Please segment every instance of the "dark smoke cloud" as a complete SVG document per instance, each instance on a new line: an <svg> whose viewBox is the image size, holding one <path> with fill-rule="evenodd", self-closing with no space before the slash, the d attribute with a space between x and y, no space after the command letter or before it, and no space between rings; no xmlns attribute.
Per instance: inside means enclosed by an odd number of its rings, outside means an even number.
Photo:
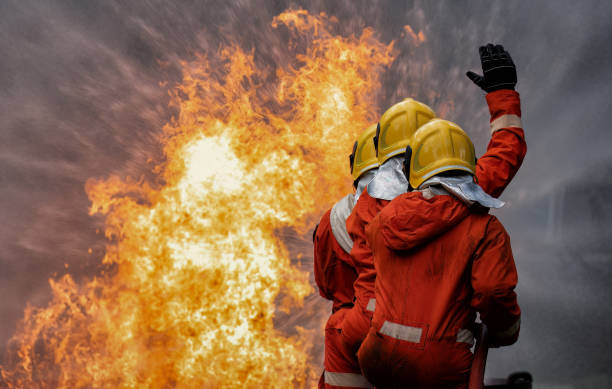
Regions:
<svg viewBox="0 0 612 389"><path fill-rule="evenodd" d="M152 179L149 159L160 161L161 149L157 139L161 129L174 112L168 105L167 89L180 80L180 64L200 53L212 53L231 39L248 49L255 49L256 60L272 67L286 60L286 35L269 27L273 16L290 7L304 7L315 13L322 11L339 18L338 34L358 33L366 26L373 27L384 41L395 40L400 55L385 75L378 111L409 94L432 105L439 113L465 127L482 153L488 138L488 114L482 93L463 76L466 70L479 70L477 46L490 41L504 43L517 63L529 152L522 169L503 197L509 204L498 215L511 234L520 278L518 292L524 315L520 341L513 347L491 351L487 375L504 376L514 370L531 370L539 388L600 388L612 386L612 283L612 229L612 179L612 139L608 127L612 88L611 3L606 1L498 2L313 1L305 5L284 1L227 3L187 1L95 2L68 1L38 2L7 0L0 2L0 211L3 222L0 226L0 292L0 344L6 344L27 303L43 306L50 296L47 279L67 271L78 277L97 273L105 242L97 232L102 221L87 215L88 201L83 188L86 179L114 174ZM314 294L299 315L278 318L281 328L297 325L320 330L321 316L330 306ZM312 260L307 238L285 235L294 253L303 252L302 265L309 269ZM417 46L403 26L424 34L426 41ZM320 346L313 351L320 358Z"/></svg>

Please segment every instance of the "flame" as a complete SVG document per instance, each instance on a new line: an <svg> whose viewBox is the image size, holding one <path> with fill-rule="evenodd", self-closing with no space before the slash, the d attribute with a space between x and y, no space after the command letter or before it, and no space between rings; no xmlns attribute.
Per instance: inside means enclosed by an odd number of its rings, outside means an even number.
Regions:
<svg viewBox="0 0 612 389"><path fill-rule="evenodd" d="M337 20L324 14L312 15L302 10L291 10L274 17L272 27L288 33L293 61L277 68L256 63L254 51L245 51L235 44L223 47L216 53L183 63L183 80L171 93L171 104L179 113L163 129L164 160L156 167L159 183L112 177L88 180L85 187L91 202L90 214L104 214L107 249L103 262L109 270L79 285L70 275L50 280L53 297L47 308L28 307L9 353L10 359L1 371L3 381L9 388L80 387L216 388L311 387L320 367L313 368L308 345L301 337L282 334L273 324L276 309L298 307L312 290L306 274L291 264L288 251L277 232L284 227L303 233L324 208L351 190L346 157L357 134L376 118L375 101L381 71L394 60L393 44L380 43L371 29L344 38L329 31Z"/></svg>
<svg viewBox="0 0 612 389"><path fill-rule="evenodd" d="M417 46L424 42L425 42L425 36L423 32L419 30L418 34L414 32L414 31L410 25L406 25L403 27L406 35L410 36L413 41Z"/></svg>

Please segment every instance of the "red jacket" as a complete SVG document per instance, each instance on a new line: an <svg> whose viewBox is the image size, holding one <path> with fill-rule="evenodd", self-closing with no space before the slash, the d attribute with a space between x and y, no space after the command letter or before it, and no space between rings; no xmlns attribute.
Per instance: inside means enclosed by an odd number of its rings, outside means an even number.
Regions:
<svg viewBox="0 0 612 389"><path fill-rule="evenodd" d="M354 291L357 298L357 302L365 312L372 312L373 308L367 309L370 298L374 298L374 284L376 277L376 273L373 262L372 252L365 238L365 229L370 222L389 202L388 200L378 199L372 197L368 194L367 189L363 191L346 223L349 235L353 241L353 246L350 254L350 258L355 269L358 275L354 285Z"/></svg>
<svg viewBox="0 0 612 389"><path fill-rule="evenodd" d="M371 223L365 232L373 250L376 270L376 298L377 304L372 323L374 329L388 335L402 326L413 328L412 334L420 334L408 340L425 349L427 341L455 340L466 334L462 330L470 330L474 324L476 310L480 313L481 320L487 325L495 342L502 345L514 343L518 337L520 313L514 290L517 282L517 274L512 254L509 236L497 218L484 212L470 212L462 202L450 195L439 195L426 200L419 191L397 196Z"/></svg>
<svg viewBox="0 0 612 389"><path fill-rule="evenodd" d="M500 90L489 93L486 97L491 116L490 122L493 133L485 154L478 159L476 167L476 181L490 195L499 197L519 169L526 153L526 144L523 130L520 123L520 98L517 92L510 90ZM376 276L371 250L366 242L365 229L371 221L390 201L375 199L368 195L366 189L362 194L356 204L352 213L347 220L347 230L353 242L353 248L351 252L351 258L358 275L354 288L358 303L365 310L371 298L374 298L374 284Z"/></svg>
<svg viewBox="0 0 612 389"><path fill-rule="evenodd" d="M333 312L344 305L352 305L354 295L353 286L357 276L355 269L349 265L350 261L350 256L338 243L332 232L330 220L331 208L323 216L317 228L314 238L314 272L315 280L319 288L320 295L325 298L333 301Z"/></svg>

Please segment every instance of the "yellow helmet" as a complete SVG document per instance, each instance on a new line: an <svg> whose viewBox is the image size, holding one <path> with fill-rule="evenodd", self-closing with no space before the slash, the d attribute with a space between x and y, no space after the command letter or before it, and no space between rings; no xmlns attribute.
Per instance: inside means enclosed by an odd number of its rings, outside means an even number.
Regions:
<svg viewBox="0 0 612 389"><path fill-rule="evenodd" d="M382 164L391 157L405 152L406 147L414 132L421 126L435 117L434 111L426 105L409 98L408 98L390 107L380 118L376 137L377 147L377 155L379 163Z"/></svg>
<svg viewBox="0 0 612 389"><path fill-rule="evenodd" d="M415 132L410 142L411 150L409 180L410 185L414 188L418 188L422 183L433 176L446 171L457 170L462 170L475 175L475 156L474 145L466 133L457 124L441 119L434 119L421 127Z"/></svg>
<svg viewBox="0 0 612 389"><path fill-rule="evenodd" d="M354 181L356 180L364 173L379 166L373 140L376 130L377 125L373 124L360 134L357 140L354 144L352 153L349 158L351 166L351 173Z"/></svg>

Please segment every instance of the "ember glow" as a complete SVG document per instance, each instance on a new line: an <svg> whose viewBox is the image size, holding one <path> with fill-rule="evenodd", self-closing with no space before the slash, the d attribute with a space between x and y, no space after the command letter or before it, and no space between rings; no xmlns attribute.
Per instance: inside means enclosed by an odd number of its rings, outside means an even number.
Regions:
<svg viewBox="0 0 612 389"><path fill-rule="evenodd" d="M370 28L355 36L338 36L329 31L337 21L323 14L313 15L299 9L279 14L271 23L278 33L287 33L295 61L273 67L256 63L255 53L232 44L183 64L183 81L171 91L171 103L178 115L162 129L165 159L155 167L159 182L112 177L89 180L85 186L91 202L90 213L105 216L106 256L102 259L110 271L81 284L69 276L49 280L54 298L46 308L29 307L15 337L8 363L0 369L3 381L11 388L149 387L214 388L313 387L321 368L312 364L304 338L287 336L274 327L275 310L297 308L311 291L307 274L292 266L287 249L276 233L282 228L293 228L299 233L306 232L323 209L351 190L347 156L358 133L376 119L375 100L382 70L394 60L393 45L380 42Z"/></svg>

